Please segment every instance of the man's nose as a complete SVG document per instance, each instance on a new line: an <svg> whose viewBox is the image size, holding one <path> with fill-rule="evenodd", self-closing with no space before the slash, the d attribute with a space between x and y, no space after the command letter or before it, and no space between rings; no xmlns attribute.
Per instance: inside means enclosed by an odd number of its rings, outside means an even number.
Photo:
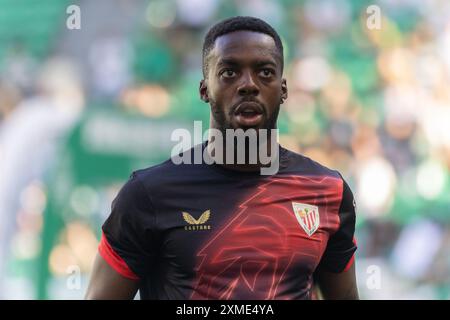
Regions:
<svg viewBox="0 0 450 320"><path fill-rule="evenodd" d="M252 76L251 72L247 72L242 74L241 82L238 88L238 91L240 95L245 96L249 95L253 95L255 96L259 94L259 89L257 85Z"/></svg>

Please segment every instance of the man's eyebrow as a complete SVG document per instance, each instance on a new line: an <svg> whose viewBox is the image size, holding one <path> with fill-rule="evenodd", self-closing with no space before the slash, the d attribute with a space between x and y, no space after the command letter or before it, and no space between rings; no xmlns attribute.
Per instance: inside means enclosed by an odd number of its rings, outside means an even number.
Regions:
<svg viewBox="0 0 450 320"><path fill-rule="evenodd" d="M273 67L277 67L277 65L274 61L270 60L262 60L257 62L256 61L255 66L259 67L267 65L272 65Z"/></svg>
<svg viewBox="0 0 450 320"><path fill-rule="evenodd" d="M222 58L218 61L217 65L219 66L224 65L230 65L235 66L239 65L239 62L234 58Z"/></svg>
<svg viewBox="0 0 450 320"><path fill-rule="evenodd" d="M219 60L217 64L219 66L225 65L238 66L241 64L238 60L239 59L231 58L223 58ZM254 63L254 66L259 67L267 65L271 65L271 66L275 67L278 65L272 60L259 60Z"/></svg>

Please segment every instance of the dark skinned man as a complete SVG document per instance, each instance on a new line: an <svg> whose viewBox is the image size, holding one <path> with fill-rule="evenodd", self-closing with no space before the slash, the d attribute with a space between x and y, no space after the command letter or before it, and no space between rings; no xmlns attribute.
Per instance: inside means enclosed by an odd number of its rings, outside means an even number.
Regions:
<svg viewBox="0 0 450 320"><path fill-rule="evenodd" d="M111 214L102 227L103 233L86 295L86 299L133 299L138 289L142 299L311 299L317 284L324 299L358 299L354 261L356 246L354 239L355 217L355 206L352 192L338 171L329 169L306 157L290 151L277 144L274 151L269 143L257 146L277 155L279 165L275 174L262 175L259 169L263 166L262 162L195 164L176 164L170 159L159 165L134 172L113 202ZM288 98L286 81L283 77L283 47L277 32L262 20L250 17L235 17L222 21L211 28L205 38L203 50L203 76L199 90L201 99L211 106L210 127L224 133L228 130L275 130L280 105ZM210 138L187 151L191 155L197 150L213 157Z"/></svg>

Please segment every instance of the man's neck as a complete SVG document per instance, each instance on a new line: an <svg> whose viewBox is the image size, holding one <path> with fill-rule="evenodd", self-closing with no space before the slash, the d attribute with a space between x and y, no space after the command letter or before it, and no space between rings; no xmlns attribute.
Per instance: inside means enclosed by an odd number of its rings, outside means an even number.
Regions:
<svg viewBox="0 0 450 320"><path fill-rule="evenodd" d="M227 145L226 139L224 137L222 144L222 152L215 147L217 147L211 137L208 137L207 150L208 156L211 157L214 151L214 159L220 159L217 164L222 166L227 169L238 171L247 172L253 172L260 171L262 167L267 167L271 164L265 164L261 163L260 152L261 151L268 157L272 158L272 144L270 143L270 139L268 139L267 143L258 144L255 146L249 146L249 143L245 143L243 150L238 150L237 147L232 144L228 144L229 148L226 147ZM256 161L249 161L250 148L255 148L256 154ZM231 147L234 155L231 161L227 160L227 150L231 150ZM245 160L243 164L242 161L237 161L239 152L244 153L245 155ZM274 156L278 158L278 152L275 152ZM275 147L279 148L279 144L277 142Z"/></svg>

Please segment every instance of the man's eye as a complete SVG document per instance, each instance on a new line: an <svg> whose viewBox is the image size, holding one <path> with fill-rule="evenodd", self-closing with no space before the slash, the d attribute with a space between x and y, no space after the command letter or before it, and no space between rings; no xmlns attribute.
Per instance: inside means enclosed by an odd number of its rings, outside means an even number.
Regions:
<svg viewBox="0 0 450 320"><path fill-rule="evenodd" d="M263 69L260 71L260 75L262 75L264 77L269 77L273 75L274 74L273 70L269 69Z"/></svg>
<svg viewBox="0 0 450 320"><path fill-rule="evenodd" d="M225 71L221 72L221 75L225 77L226 78L230 78L235 76L237 74L232 70L223 70Z"/></svg>

